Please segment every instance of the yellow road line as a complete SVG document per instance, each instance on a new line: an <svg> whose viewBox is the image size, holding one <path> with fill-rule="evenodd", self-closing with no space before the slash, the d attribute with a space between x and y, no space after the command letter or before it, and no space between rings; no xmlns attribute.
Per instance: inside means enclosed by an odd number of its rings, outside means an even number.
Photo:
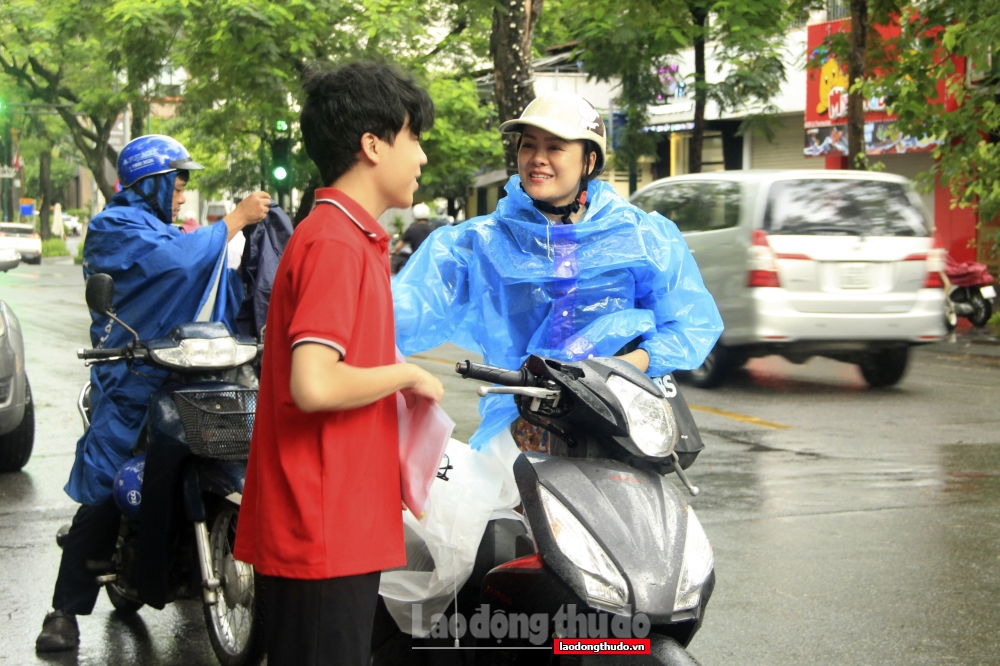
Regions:
<svg viewBox="0 0 1000 666"><path fill-rule="evenodd" d="M449 360L430 357L418 354L414 354L407 358L417 359L424 361L439 363L455 367L456 363L455 361L449 361Z"/></svg>
<svg viewBox="0 0 1000 666"><path fill-rule="evenodd" d="M742 414L704 406L689 404L689 408L694 411L709 413L739 421L773 429L787 429L792 428L792 426L764 420L757 417Z"/></svg>
<svg viewBox="0 0 1000 666"><path fill-rule="evenodd" d="M788 429L793 427L785 424L768 421L752 416L705 406L688 404L689 408L694 411L709 413L739 421L773 429ZM418 354L414 354L408 358L448 365L454 367L456 361L452 361Z"/></svg>

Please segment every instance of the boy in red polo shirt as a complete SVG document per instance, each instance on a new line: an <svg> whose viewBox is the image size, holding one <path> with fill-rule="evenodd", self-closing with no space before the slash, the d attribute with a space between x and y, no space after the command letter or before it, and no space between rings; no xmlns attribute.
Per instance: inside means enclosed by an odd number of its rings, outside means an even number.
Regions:
<svg viewBox="0 0 1000 666"><path fill-rule="evenodd" d="M389 207L410 207L425 156L419 145L419 134L433 124L434 109L426 92L410 77L392 67L373 63L355 63L314 75L306 84L307 97L300 117L303 143L327 187L317 190L314 210L294 231L278 267L270 303L257 411L234 556L253 565L262 583L269 666L367 665L381 570L406 564L402 524L395 393L402 390L408 399L440 400L444 388L436 378L413 364L396 364L387 235L375 219Z"/></svg>

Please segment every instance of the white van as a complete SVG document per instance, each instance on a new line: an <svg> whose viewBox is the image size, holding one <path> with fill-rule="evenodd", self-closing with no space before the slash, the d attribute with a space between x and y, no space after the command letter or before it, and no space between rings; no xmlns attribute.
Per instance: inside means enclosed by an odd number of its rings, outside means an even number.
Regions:
<svg viewBox="0 0 1000 666"><path fill-rule="evenodd" d="M911 346L937 341L945 335L945 298L940 274L945 252L935 247L930 225L920 199L906 178L874 172L844 171L749 171L694 174L659 180L634 193L630 201L647 212L656 211L673 221L684 235L725 323L725 333L702 367L689 373L689 381L700 387L720 385L730 371L752 357L777 354L799 364L817 355L857 364L871 387L894 386L905 373Z"/></svg>

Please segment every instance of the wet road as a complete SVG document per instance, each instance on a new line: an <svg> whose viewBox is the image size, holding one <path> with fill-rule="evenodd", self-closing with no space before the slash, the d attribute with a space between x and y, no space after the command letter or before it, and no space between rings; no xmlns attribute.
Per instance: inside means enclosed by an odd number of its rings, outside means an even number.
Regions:
<svg viewBox="0 0 1000 666"><path fill-rule="evenodd" d="M1000 444L1000 381L998 361L920 351L900 387L887 391L867 391L854 367L819 359L798 367L775 358L755 360L727 386L713 392L684 388L708 447L689 472L703 494L691 500L715 549L718 581L704 624L689 649L703 664L1000 664ZM117 618L103 594L93 615L80 620L83 641L79 652L39 659L32 644L50 600L60 553L52 536L76 509L62 491L82 428L74 404L87 372L73 352L87 343L87 317L79 266L49 261L0 275L0 294L22 321L38 418L35 452L23 473L0 475L0 664L214 664L198 602L172 604L163 611L143 610L129 623ZM416 362L443 377L447 392L445 407L458 422L456 436L465 440L476 425L474 387L452 374L452 362L468 355L447 346L421 355Z"/></svg>

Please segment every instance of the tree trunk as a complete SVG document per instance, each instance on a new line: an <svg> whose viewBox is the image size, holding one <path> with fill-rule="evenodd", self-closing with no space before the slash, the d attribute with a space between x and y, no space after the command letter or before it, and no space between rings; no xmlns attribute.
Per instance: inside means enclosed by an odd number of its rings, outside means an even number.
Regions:
<svg viewBox="0 0 1000 666"><path fill-rule="evenodd" d="M52 157L51 148L44 148L40 154L39 159L39 186L40 196L39 209L40 235L43 241L50 239L52 235L50 209L53 203L51 176L51 169Z"/></svg>
<svg viewBox="0 0 1000 666"><path fill-rule="evenodd" d="M135 139L145 135L146 133L148 116L150 112L150 102L132 102L131 107L130 138Z"/></svg>
<svg viewBox="0 0 1000 666"><path fill-rule="evenodd" d="M461 209L464 199L457 197L449 197L447 200L447 213L453 220L457 220L458 213Z"/></svg>
<svg viewBox="0 0 1000 666"><path fill-rule="evenodd" d="M848 169L867 170L867 162L865 158L865 125L864 94L860 84L865 79L865 65L867 53L867 39L869 26L868 17L868 0L850 0L851 16L850 49L848 64L849 87L848 110Z"/></svg>
<svg viewBox="0 0 1000 666"><path fill-rule="evenodd" d="M693 23L696 27L694 39L695 73L695 93L694 126L689 146L689 173L700 173L702 169L702 158L705 128L705 108L707 99L705 53L706 31L708 11L704 7L698 6L691 9Z"/></svg>
<svg viewBox="0 0 1000 666"><path fill-rule="evenodd" d="M543 0L510 0L502 10L499 2L494 9L490 48L494 64L494 89L497 112L501 122L518 117L534 97L531 44L534 25L541 13ZM504 135L503 140L507 175L517 174L517 141L512 135Z"/></svg>

